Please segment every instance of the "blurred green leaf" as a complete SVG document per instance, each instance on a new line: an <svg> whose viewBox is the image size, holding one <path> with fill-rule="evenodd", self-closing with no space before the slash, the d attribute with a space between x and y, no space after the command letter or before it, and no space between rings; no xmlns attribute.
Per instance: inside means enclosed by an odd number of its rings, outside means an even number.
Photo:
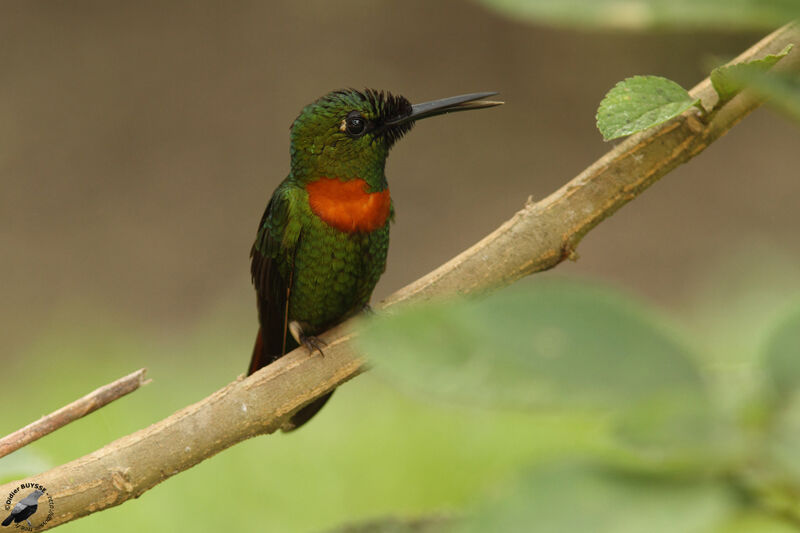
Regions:
<svg viewBox="0 0 800 533"><path fill-rule="evenodd" d="M655 28L678 29L719 29L729 31L739 31L745 29L770 30L800 16L800 6L796 0L479 0L485 5L513 18L565 26L614 28L638 31Z"/></svg>
<svg viewBox="0 0 800 533"><path fill-rule="evenodd" d="M560 407L586 409L625 407L647 399L696 398L705 395L704 384L686 349L669 334L657 315L615 292L580 283L550 283L521 284L481 299L451 301L406 308L389 316L377 317L369 322L360 341L376 370L407 391L467 403L506 407Z"/></svg>
<svg viewBox="0 0 800 533"><path fill-rule="evenodd" d="M800 390L800 307L788 314L779 324L767 343L765 353L766 370L773 389L780 397L787 397Z"/></svg>
<svg viewBox="0 0 800 533"><path fill-rule="evenodd" d="M774 419L770 435L768 450L771 458L777 466L779 471L793 478L795 483L800 482L800 424L800 390L797 390L781 408Z"/></svg>
<svg viewBox="0 0 800 533"><path fill-rule="evenodd" d="M735 503L727 488L722 483L672 480L579 465L554 465L529 472L492 501L482 506L469 518L454 529L459 533L501 531L505 533L518 532L535 532L650 533L701 533L710 531L728 518L735 509Z"/></svg>
<svg viewBox="0 0 800 533"><path fill-rule="evenodd" d="M644 130L674 118L693 106L699 103L699 99L691 97L685 89L671 80L657 76L634 76L618 83L606 95L601 102L596 116L597 126L605 140L611 140Z"/></svg>
<svg viewBox="0 0 800 533"><path fill-rule="evenodd" d="M789 44L782 51L777 54L771 54L757 60L718 67L711 71L710 78L713 86L720 98L721 102L729 100L744 88L748 81L754 76L767 71L781 59L787 55L794 45Z"/></svg>
<svg viewBox="0 0 800 533"><path fill-rule="evenodd" d="M800 77L795 73L783 73L769 72L767 73L759 73L748 76L744 80L748 87L767 100L767 103L788 115L796 121L800 121Z"/></svg>
<svg viewBox="0 0 800 533"><path fill-rule="evenodd" d="M379 519L357 524L346 525L330 531L330 533L439 533L447 528L450 520L441 516L403 519L399 518L389 518Z"/></svg>
<svg viewBox="0 0 800 533"><path fill-rule="evenodd" d="M719 528L714 530L714 533L797 533L797 528L785 520L778 517L761 512L749 511L735 516L728 522Z"/></svg>
<svg viewBox="0 0 800 533"><path fill-rule="evenodd" d="M736 427L722 423L720 415L703 402L652 401L639 403L626 411L617 419L613 429L620 443L639 460L645 462L643 466L655 466L661 471L667 468L673 471L713 472L723 469L744 453L746 444L743 433Z"/></svg>
<svg viewBox="0 0 800 533"><path fill-rule="evenodd" d="M789 475L796 482L800 482L800 415L800 308L795 308L781 320L767 342L765 353L766 370L769 380L769 392L774 393L778 401L774 406L775 412L769 429L768 454L781 472Z"/></svg>

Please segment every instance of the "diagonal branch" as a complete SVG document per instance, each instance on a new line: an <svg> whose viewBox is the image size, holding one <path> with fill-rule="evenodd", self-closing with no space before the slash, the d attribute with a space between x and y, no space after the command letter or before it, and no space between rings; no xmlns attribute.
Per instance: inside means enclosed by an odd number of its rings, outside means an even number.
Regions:
<svg viewBox="0 0 800 533"><path fill-rule="evenodd" d="M109 384L103 386L59 409L20 429L0 439L0 458L13 452L108 404L136 390L141 386L151 382L145 378L146 369L142 368Z"/></svg>
<svg viewBox="0 0 800 533"><path fill-rule="evenodd" d="M311 356L303 349L298 349L247 378L237 380L208 397L144 429L120 439L88 455L34 477L0 486L0 494L7 493L24 481L34 481L47 487L54 500L54 516L48 528L133 499L162 481L247 438L276 431L291 413L363 371L364 363L356 354L348 322L323 335L328 344L325 357ZM674 120L626 140L557 191L537 203L531 202L495 231L447 263L389 297L381 307L414 302L445 295L482 292L511 283L531 273L551 268L571 256L585 234L675 167L693 158L726 132L761 103L754 95L744 92L719 108L705 123L692 110ZM800 43L800 26L792 23L774 32L736 59L737 63L780 51L787 43ZM718 100L707 78L691 91L709 110ZM785 68L800 69L800 50L796 49L780 63Z"/></svg>

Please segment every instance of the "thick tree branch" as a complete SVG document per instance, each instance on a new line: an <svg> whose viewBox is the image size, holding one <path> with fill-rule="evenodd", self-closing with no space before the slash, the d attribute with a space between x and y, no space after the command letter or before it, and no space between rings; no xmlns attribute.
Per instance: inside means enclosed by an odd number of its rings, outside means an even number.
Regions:
<svg viewBox="0 0 800 533"><path fill-rule="evenodd" d="M132 373L97 389L77 400L0 439L0 458L39 439L52 432L136 390L141 386L150 382L145 378L146 369L140 369Z"/></svg>
<svg viewBox="0 0 800 533"><path fill-rule="evenodd" d="M115 441L96 452L29 479L47 487L55 502L55 518L47 525L51 527L118 504L137 496L171 476L247 438L276 431L292 412L361 372L365 365L354 352L353 335L346 323L323 335L328 344L324 358L309 355L305 349L296 350L246 379L237 380L208 397L151 426ZM585 234L672 169L694 157L760 104L754 96L744 92L713 113L706 124L693 112L624 141L559 190L537 203L530 202L492 234L439 268L386 299L383 308L402 302L417 302L437 296L481 292L513 282L533 272L551 268L572 254ZM780 51L787 43L800 43L800 27L789 25L773 33L735 60L743 61ZM709 110L717 101L707 79L692 90ZM780 63L785 68L799 69L800 51L796 49ZM9 492L22 481L0 486L0 494Z"/></svg>

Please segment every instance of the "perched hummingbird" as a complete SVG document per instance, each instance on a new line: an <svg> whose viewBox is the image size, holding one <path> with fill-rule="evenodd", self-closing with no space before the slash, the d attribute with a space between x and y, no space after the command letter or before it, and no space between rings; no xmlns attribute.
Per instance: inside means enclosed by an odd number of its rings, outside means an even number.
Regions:
<svg viewBox="0 0 800 533"><path fill-rule="evenodd" d="M413 105L404 97L370 89L359 91L350 89L331 92L304 108L291 126L290 141L291 168L288 176L275 190L262 217L251 253L251 275L256 290L260 326L249 368L248 375L276 360L301 344L321 353L324 343L315 336L366 308L372 292L385 267L389 241L389 225L395 215L384 169L390 148L420 119L452 112L491 107L503 103L484 99L498 93L475 93ZM308 421L329 399L332 392L300 409L284 427L284 431L296 428Z"/></svg>

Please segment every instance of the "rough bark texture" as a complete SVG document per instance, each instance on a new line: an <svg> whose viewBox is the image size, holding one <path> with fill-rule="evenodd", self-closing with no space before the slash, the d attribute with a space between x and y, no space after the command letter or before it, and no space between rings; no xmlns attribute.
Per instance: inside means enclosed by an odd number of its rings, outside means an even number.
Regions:
<svg viewBox="0 0 800 533"><path fill-rule="evenodd" d="M48 528L135 498L158 483L243 440L261 434L274 432L292 412L365 370L363 361L354 353L353 334L346 323L322 336L328 343L324 358L309 355L305 349L296 350L246 379L241 378L204 399L147 428L120 439L91 454L31 478L0 485L0 494L7 493L23 481L35 481L47 487L55 502L55 515ZM744 92L702 120L694 111L620 143L589 168L548 197L536 203L530 201L508 221L478 243L439 268L389 297L381 307L457 293L466 294L485 291L513 282L533 272L549 269L571 255L585 234L672 169L694 157L761 103L756 98ZM780 51L788 43L800 44L800 27L795 24L781 28L737 58L737 62ZM717 98L707 79L693 89L692 94L701 98L706 109L712 109ZM800 50L795 49L778 66L798 70Z"/></svg>

